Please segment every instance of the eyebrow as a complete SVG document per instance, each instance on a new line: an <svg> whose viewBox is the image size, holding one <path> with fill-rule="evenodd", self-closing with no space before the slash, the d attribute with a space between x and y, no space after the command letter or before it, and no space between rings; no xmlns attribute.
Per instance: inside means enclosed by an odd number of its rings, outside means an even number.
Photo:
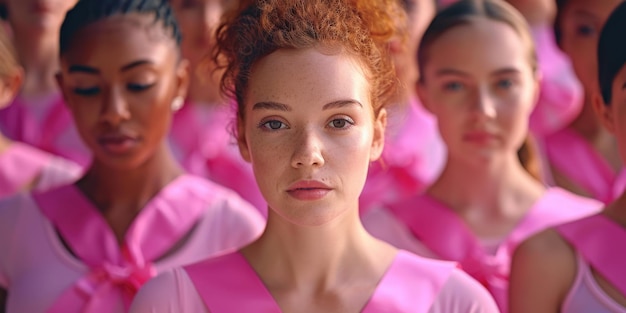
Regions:
<svg viewBox="0 0 626 313"><path fill-rule="evenodd" d="M504 68L496 71L491 75L496 76L510 74L517 74L522 72L518 69L514 68Z"/></svg>
<svg viewBox="0 0 626 313"><path fill-rule="evenodd" d="M463 77L470 76L466 73L455 69L446 68L442 68L444 69L441 69L436 72L436 76L454 75L461 76L465 76Z"/></svg>
<svg viewBox="0 0 626 313"><path fill-rule="evenodd" d="M588 11L581 9L577 9L572 13L575 15L581 17L590 18L596 20L598 20L601 19L594 14Z"/></svg>
<svg viewBox="0 0 626 313"><path fill-rule="evenodd" d="M252 110L264 110L262 109L269 110L286 111L288 112L293 110L289 105L281 103L269 101L265 101L263 102L259 102L253 105ZM328 103L323 106L322 110L326 110L330 109L339 108L356 105L356 106L363 107L363 106L359 101L351 99L347 99L345 100L341 100L335 101Z"/></svg>
<svg viewBox="0 0 626 313"><path fill-rule="evenodd" d="M96 68L84 65L71 65L69 68L69 73L79 73L96 74L100 74L100 70ZM149 60L140 60L128 64L123 66L120 71L122 72L126 71L142 65L151 64L155 63Z"/></svg>

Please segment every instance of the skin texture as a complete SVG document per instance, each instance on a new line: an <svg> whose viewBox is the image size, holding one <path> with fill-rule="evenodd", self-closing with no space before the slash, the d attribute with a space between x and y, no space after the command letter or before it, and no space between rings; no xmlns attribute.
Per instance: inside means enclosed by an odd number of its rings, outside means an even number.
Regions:
<svg viewBox="0 0 626 313"><path fill-rule="evenodd" d="M612 11L622 0L603 0L595 1L569 0L561 10L558 24L561 31L561 40L559 44L562 50L571 58L576 75L582 83L585 91L585 102L582 111L578 117L569 127L585 139L607 162L615 170L620 169L622 164L617 151L615 139L602 125L594 111L592 102L595 96L599 91L597 85L597 54L596 50L601 29ZM557 170L553 168L553 174L556 184L579 194L590 196L587 192Z"/></svg>
<svg viewBox="0 0 626 313"><path fill-rule="evenodd" d="M189 99L198 104L218 104L225 101L220 97L219 83L220 71L214 71L215 67L210 58L210 54L215 44L215 32L224 15L237 8L239 0L171 0L170 2L173 8L183 34L183 41L181 47L183 57L190 61L190 68L195 70L191 73Z"/></svg>
<svg viewBox="0 0 626 313"><path fill-rule="evenodd" d="M171 104L177 96L184 98L188 80L187 63L179 60L179 53L174 41L163 28L161 24L155 24L152 15L129 14L106 19L89 25L76 34L72 45L62 57L62 70L58 77L58 81L79 133L94 155L94 160L87 173L77 184L81 190L102 212L120 240L139 210L163 187L181 173L168 148L165 139L172 116ZM110 46L116 46L116 57L111 57Z"/></svg>
<svg viewBox="0 0 626 313"><path fill-rule="evenodd" d="M301 50L279 50L262 59L254 66L245 102L245 120L239 120L239 145L242 156L252 164L257 182L270 207L267 228L261 238L241 251L257 272L284 312L357 312L363 307L396 254L395 249L373 238L363 229L358 216L358 197L364 185L369 163L379 158L383 147L385 119L385 110L375 117L369 97L369 85L358 63L350 55L312 48ZM295 191L294 184L305 181L316 181L329 187L317 197L305 199L319 191Z"/></svg>
<svg viewBox="0 0 626 313"><path fill-rule="evenodd" d="M528 57L528 47L512 27L504 23L484 18L476 18L466 24L452 28L445 32L428 48L424 71L424 82L420 84L418 90L423 103L437 117L440 132L448 148L449 158L442 174L429 190L429 194L455 210L479 238L505 238L541 195L545 189L524 170L517 157L517 151L523 142L528 130L528 120L537 96L539 82Z"/></svg>

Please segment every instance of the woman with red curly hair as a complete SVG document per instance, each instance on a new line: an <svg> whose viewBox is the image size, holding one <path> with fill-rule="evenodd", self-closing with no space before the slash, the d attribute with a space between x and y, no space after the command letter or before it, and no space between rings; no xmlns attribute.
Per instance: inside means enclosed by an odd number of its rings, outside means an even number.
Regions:
<svg viewBox="0 0 626 313"><path fill-rule="evenodd" d="M228 64L222 84L235 97L238 104L238 144L243 158L251 162L258 185L269 205L268 221L265 231L258 240L236 252L167 272L147 284L137 296L130 312L302 312L303 308L312 312L498 312L495 304L483 287L456 268L454 263L424 259L404 251L400 251L368 234L360 223L358 199L365 182L369 164L379 158L383 149L386 120L386 106L392 98L397 83L386 45L395 33L396 19L400 17L394 0L359 1L337 0L269 0L254 2L221 28L218 36L219 60Z"/></svg>

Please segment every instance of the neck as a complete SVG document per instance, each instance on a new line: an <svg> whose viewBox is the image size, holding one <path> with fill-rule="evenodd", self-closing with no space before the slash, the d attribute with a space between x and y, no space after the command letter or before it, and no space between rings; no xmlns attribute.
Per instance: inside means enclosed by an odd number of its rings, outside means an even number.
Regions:
<svg viewBox="0 0 626 313"><path fill-rule="evenodd" d="M254 243L242 250L243 253L270 289L312 290L327 290L341 284L341 280L350 280L356 277L365 278L376 269L381 261L390 263L395 255L395 249L371 237L364 229L359 219L357 206L353 209L323 226L300 226L292 224L270 210L266 229L263 235Z"/></svg>
<svg viewBox="0 0 626 313"><path fill-rule="evenodd" d="M113 215L120 214L120 210L126 214L137 214L147 203L152 198L169 183L182 174L182 171L171 155L166 144L163 144L151 159L136 168L130 169L118 169L109 167L95 160L83 178L76 183L78 187L105 215Z"/></svg>
<svg viewBox="0 0 626 313"><path fill-rule="evenodd" d="M55 29L48 30L44 32L33 33L32 31L16 28L14 31L14 37L23 39L15 41L16 50L25 71L25 78L22 90L22 94L35 97L40 96L47 95L57 90L56 82L54 77L58 70L59 54L59 45L58 41L59 31Z"/></svg>
<svg viewBox="0 0 626 313"><path fill-rule="evenodd" d="M197 78L191 80L190 85L188 91L188 98L195 104L212 105L216 105L223 104L225 101L221 94L219 86L219 80L215 79L212 77L207 77L203 79Z"/></svg>
<svg viewBox="0 0 626 313"><path fill-rule="evenodd" d="M590 100L586 99L581 112L574 121L570 124L570 128L574 130L581 136L590 142L595 142L599 138L604 136L607 132L601 124L594 111Z"/></svg>
<svg viewBox="0 0 626 313"><path fill-rule="evenodd" d="M510 155L497 160L493 160L479 164L467 162L460 158L450 157L440 177L429 190L429 194L442 201L458 212L462 214L466 211L482 211L482 215L491 217L519 215L517 211L523 209L528 203L534 203L543 192L545 188L525 170L519 162L516 155Z"/></svg>

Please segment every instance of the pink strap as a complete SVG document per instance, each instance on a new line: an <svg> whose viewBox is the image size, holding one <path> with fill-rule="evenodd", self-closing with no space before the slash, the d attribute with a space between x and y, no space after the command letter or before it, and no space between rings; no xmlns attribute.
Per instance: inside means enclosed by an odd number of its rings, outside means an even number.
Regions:
<svg viewBox="0 0 626 313"><path fill-rule="evenodd" d="M111 312L111 307L121 296L127 306L141 285L156 274L153 261L164 254L182 238L193 226L203 213L209 203L202 198L211 199L212 195L207 193L206 184L203 180L184 174L168 185L143 208L130 227L121 246L106 221L97 209L73 185L62 187L48 192L32 195L42 212L52 223L75 255L89 267L90 271L72 287L65 291L48 312L66 312L74 308L81 308L81 312Z"/></svg>
<svg viewBox="0 0 626 313"><path fill-rule="evenodd" d="M211 313L251 312L272 313L278 313L282 311L259 277L240 252L236 252L185 267L185 269L202 299Z"/></svg>
<svg viewBox="0 0 626 313"><path fill-rule="evenodd" d="M598 214L576 221L566 224L557 227L558 232L569 242L598 273L620 291L622 295L626 295L626 251L618 248L610 243L625 242L621 240L626 240L626 229L603 215Z"/></svg>
<svg viewBox="0 0 626 313"><path fill-rule="evenodd" d="M9 148L0 155L0 199L6 197L19 191L37 178L43 169L51 160L51 155L42 152L29 146L18 142L13 142Z"/></svg>
<svg viewBox="0 0 626 313"><path fill-rule="evenodd" d="M399 251L393 263L385 275L369 301L361 313L394 312L428 312L437 297L453 271L456 267L456 263L431 260L422 258L405 251Z"/></svg>
<svg viewBox="0 0 626 313"><path fill-rule="evenodd" d="M192 265L185 268L197 291L211 313L252 312L277 313L281 312L280 308L257 274L247 261L238 251L227 255ZM454 263L431 260L425 259L404 251L400 251L368 302L362 311L364 313L389 312L428 312L434 301L455 267ZM411 276L415 279L406 279Z"/></svg>
<svg viewBox="0 0 626 313"><path fill-rule="evenodd" d="M395 216L407 225L414 235L433 252L443 259L459 262L462 269L488 288L502 310L507 306L507 296L511 257L518 244L535 233L551 226L596 213L602 205L593 201L583 201L558 188L551 188L544 195L528 212L525 216L499 247L495 255L489 255L484 250L476 237L462 219L453 211L435 199L427 195L422 195L390 207Z"/></svg>
<svg viewBox="0 0 626 313"><path fill-rule="evenodd" d="M566 128L546 138L546 153L551 164L560 172L581 187L590 192L593 197L605 203L612 201L613 186L617 175L603 158L583 139L572 130Z"/></svg>

